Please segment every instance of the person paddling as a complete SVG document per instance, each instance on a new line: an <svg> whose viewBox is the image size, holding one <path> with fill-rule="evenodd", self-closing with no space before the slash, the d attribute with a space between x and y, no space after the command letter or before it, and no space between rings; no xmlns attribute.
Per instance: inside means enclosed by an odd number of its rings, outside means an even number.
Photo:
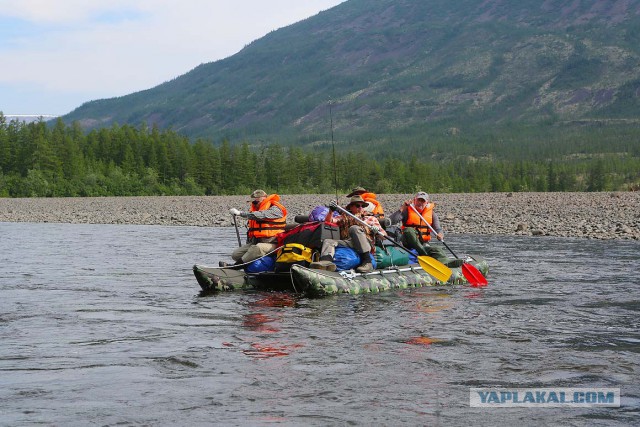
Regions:
<svg viewBox="0 0 640 427"><path fill-rule="evenodd" d="M233 251L231 257L237 264L246 263L261 257L276 249L277 245L276 235L285 230L287 214L287 210L280 202L280 196L276 194L267 195L266 191L260 190L255 190L250 196L252 200L249 212L245 212L234 208L230 208L230 213L235 216L239 216L248 220L247 243ZM219 266L224 267L229 265L222 260Z"/></svg>
<svg viewBox="0 0 640 427"><path fill-rule="evenodd" d="M435 203L431 203L427 193L422 191L415 194L414 198L409 200L405 201L399 211L402 221L402 241L405 246L411 249L415 249L419 255L432 257L449 267L460 267L464 261L457 259L450 259L442 249L438 247L430 245L431 235L431 231L424 220L427 220L436 233L436 238L442 242L444 238L444 234L437 215L434 211ZM419 215L412 209L409 208L412 203ZM395 217L399 214L397 212L392 215Z"/></svg>

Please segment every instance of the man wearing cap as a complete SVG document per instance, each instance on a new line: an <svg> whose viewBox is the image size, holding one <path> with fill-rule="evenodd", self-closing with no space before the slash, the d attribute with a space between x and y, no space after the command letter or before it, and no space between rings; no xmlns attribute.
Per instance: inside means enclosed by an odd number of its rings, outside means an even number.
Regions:
<svg viewBox="0 0 640 427"><path fill-rule="evenodd" d="M371 213L373 215L381 222L379 223L384 223L384 211L381 204L377 199L377 195L375 193L369 192L363 187L355 187L350 193L345 196L350 198L356 195L361 196L367 203L368 201L368 205L365 209L365 212Z"/></svg>
<svg viewBox="0 0 640 427"><path fill-rule="evenodd" d="M366 227L351 217L345 214L341 214L338 218L333 217L333 213L330 209L325 221L338 223L340 230L340 240L326 239L323 241L319 260L310 264L310 268L322 269L332 271L336 271L336 266L333 262L336 246L344 246L354 249L358 254L360 258L360 264L355 270L360 273L367 273L373 270L370 254L373 251L375 242L375 236L378 232L385 233L380 228L379 223L375 217L364 212L368 204L360 195L355 195L350 198L350 203L344 208L355 216L366 222L371 227Z"/></svg>
<svg viewBox="0 0 640 427"><path fill-rule="evenodd" d="M429 195L425 192L417 192L412 200L405 201L400 210L402 221L402 241L405 246L409 248L414 249L422 256L430 256L445 264L451 264L450 267L456 266L458 260L449 259L445 252L441 249L437 247L429 245L431 237L431 232L429 228L422 219L427 221L436 232L436 239L443 241L444 235L437 214L433 211L436 204L429 201ZM410 207L411 203L420 215L419 215Z"/></svg>
<svg viewBox="0 0 640 427"><path fill-rule="evenodd" d="M249 212L241 211L235 208L230 209L230 213L235 216L239 216L248 220L247 243L233 251L231 257L237 264L246 263L261 257L274 250L277 246L277 240L275 236L285 230L287 211L283 205L279 203L280 199L279 195L275 194L267 195L265 191L261 190L255 190L251 195L251 206ZM226 263L221 262L221 266L226 266Z"/></svg>

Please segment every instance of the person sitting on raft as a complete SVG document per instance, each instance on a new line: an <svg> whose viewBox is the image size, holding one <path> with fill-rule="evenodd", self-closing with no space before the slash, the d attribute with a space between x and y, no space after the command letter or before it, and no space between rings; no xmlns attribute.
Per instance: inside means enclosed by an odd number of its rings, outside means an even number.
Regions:
<svg viewBox="0 0 640 427"><path fill-rule="evenodd" d="M234 250L231 256L236 264L246 263L262 257L277 248L277 240L275 236L285 230L287 211L285 207L279 203L281 197L276 194L267 195L263 190L255 190L251 195L252 200L249 212L241 211L235 208L230 209L230 213L235 216L239 216L248 220L248 228L246 244ZM226 262L221 261L219 266L224 267L228 266Z"/></svg>
<svg viewBox="0 0 640 427"><path fill-rule="evenodd" d="M378 219L381 224L384 224L384 210L381 203L377 199L377 195L374 193L368 191L364 188L359 186L353 189L350 193L346 195L347 199L357 195L361 196L368 204L365 209L365 213L369 213L373 215Z"/></svg>
<svg viewBox="0 0 640 427"><path fill-rule="evenodd" d="M458 267L462 265L462 260L448 258L445 252L440 248L429 244L431 237L431 231L422 219L424 218L436 232L436 238L442 242L444 238L444 234L439 221L438 215L434 212L435 204L429 201L429 195L424 192L418 192L413 199L405 201L399 211L395 212L391 217L394 218L400 215L402 223L402 242L407 248L416 250L419 256L430 256L450 267ZM417 210L418 214L411 208L411 204Z"/></svg>
<svg viewBox="0 0 640 427"><path fill-rule="evenodd" d="M372 215L366 215L364 210L368 204L361 196L357 195L350 198L350 203L344 208L371 226L366 227L350 216L343 213L337 217L333 217L333 211L331 207L324 221L338 224L340 231L340 240L326 239L323 241L319 260L310 264L310 268L320 269L332 271L336 271L336 266L333 261L335 254L335 250L338 245L348 247L354 249L360 258L360 263L355 272L363 273L367 273L373 270L370 254L374 251L375 245L375 236L379 233L384 234L377 219Z"/></svg>

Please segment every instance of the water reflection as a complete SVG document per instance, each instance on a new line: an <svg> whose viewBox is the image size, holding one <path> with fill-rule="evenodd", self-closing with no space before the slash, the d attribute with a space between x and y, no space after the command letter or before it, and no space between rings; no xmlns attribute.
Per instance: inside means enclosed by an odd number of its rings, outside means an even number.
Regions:
<svg viewBox="0 0 640 427"><path fill-rule="evenodd" d="M242 326L253 330L259 332L275 333L280 331L280 329L269 325L269 323L278 321L278 319L274 317L270 317L262 313L251 313L243 315L243 319Z"/></svg>
<svg viewBox="0 0 640 427"><path fill-rule="evenodd" d="M259 359L263 359L273 357L277 357L288 356L292 350L302 347L302 344L282 345L276 343L274 344L267 345L256 343L251 343L251 349L247 349L243 350L243 353L248 356Z"/></svg>
<svg viewBox="0 0 640 427"><path fill-rule="evenodd" d="M250 307L296 307L298 297L292 293L278 292L274 292L263 295L256 300L249 303Z"/></svg>
<svg viewBox="0 0 640 427"><path fill-rule="evenodd" d="M297 301L297 296L291 293L279 292L271 292L269 293L256 293L257 298L247 303L248 313L243 314L243 319L242 326L255 332L259 333L256 339L262 338L260 334L273 334L277 334L281 332L281 323L286 319L286 312L280 309L296 307ZM294 350L302 347L302 344L286 344L281 341L267 342L259 341L250 343L250 348L242 350L244 354L256 359L262 359L287 356Z"/></svg>
<svg viewBox="0 0 640 427"><path fill-rule="evenodd" d="M424 336L419 336L417 337L413 337L404 342L413 345L417 345L428 346L434 343L438 343L444 341L436 338L432 338Z"/></svg>

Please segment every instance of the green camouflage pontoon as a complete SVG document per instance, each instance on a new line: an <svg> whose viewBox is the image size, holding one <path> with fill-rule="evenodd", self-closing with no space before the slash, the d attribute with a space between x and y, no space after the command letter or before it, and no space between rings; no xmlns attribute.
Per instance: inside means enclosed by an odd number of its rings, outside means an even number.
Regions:
<svg viewBox="0 0 640 427"><path fill-rule="evenodd" d="M290 291L310 297L319 297L343 293L354 294L383 292L383 291L441 285L459 285L469 283L464 275L461 267L453 268L451 276L446 283L441 282L430 275L417 263L403 266L391 267L363 274L351 270L336 272L312 269L298 265L293 265L290 272L274 272L246 273L242 270L237 270L226 267L209 267L197 265L193 267L194 274L203 291L208 292L227 291L243 289ZM484 259L477 257L473 258L469 257L464 261L476 267L485 277L488 271L488 265Z"/></svg>

